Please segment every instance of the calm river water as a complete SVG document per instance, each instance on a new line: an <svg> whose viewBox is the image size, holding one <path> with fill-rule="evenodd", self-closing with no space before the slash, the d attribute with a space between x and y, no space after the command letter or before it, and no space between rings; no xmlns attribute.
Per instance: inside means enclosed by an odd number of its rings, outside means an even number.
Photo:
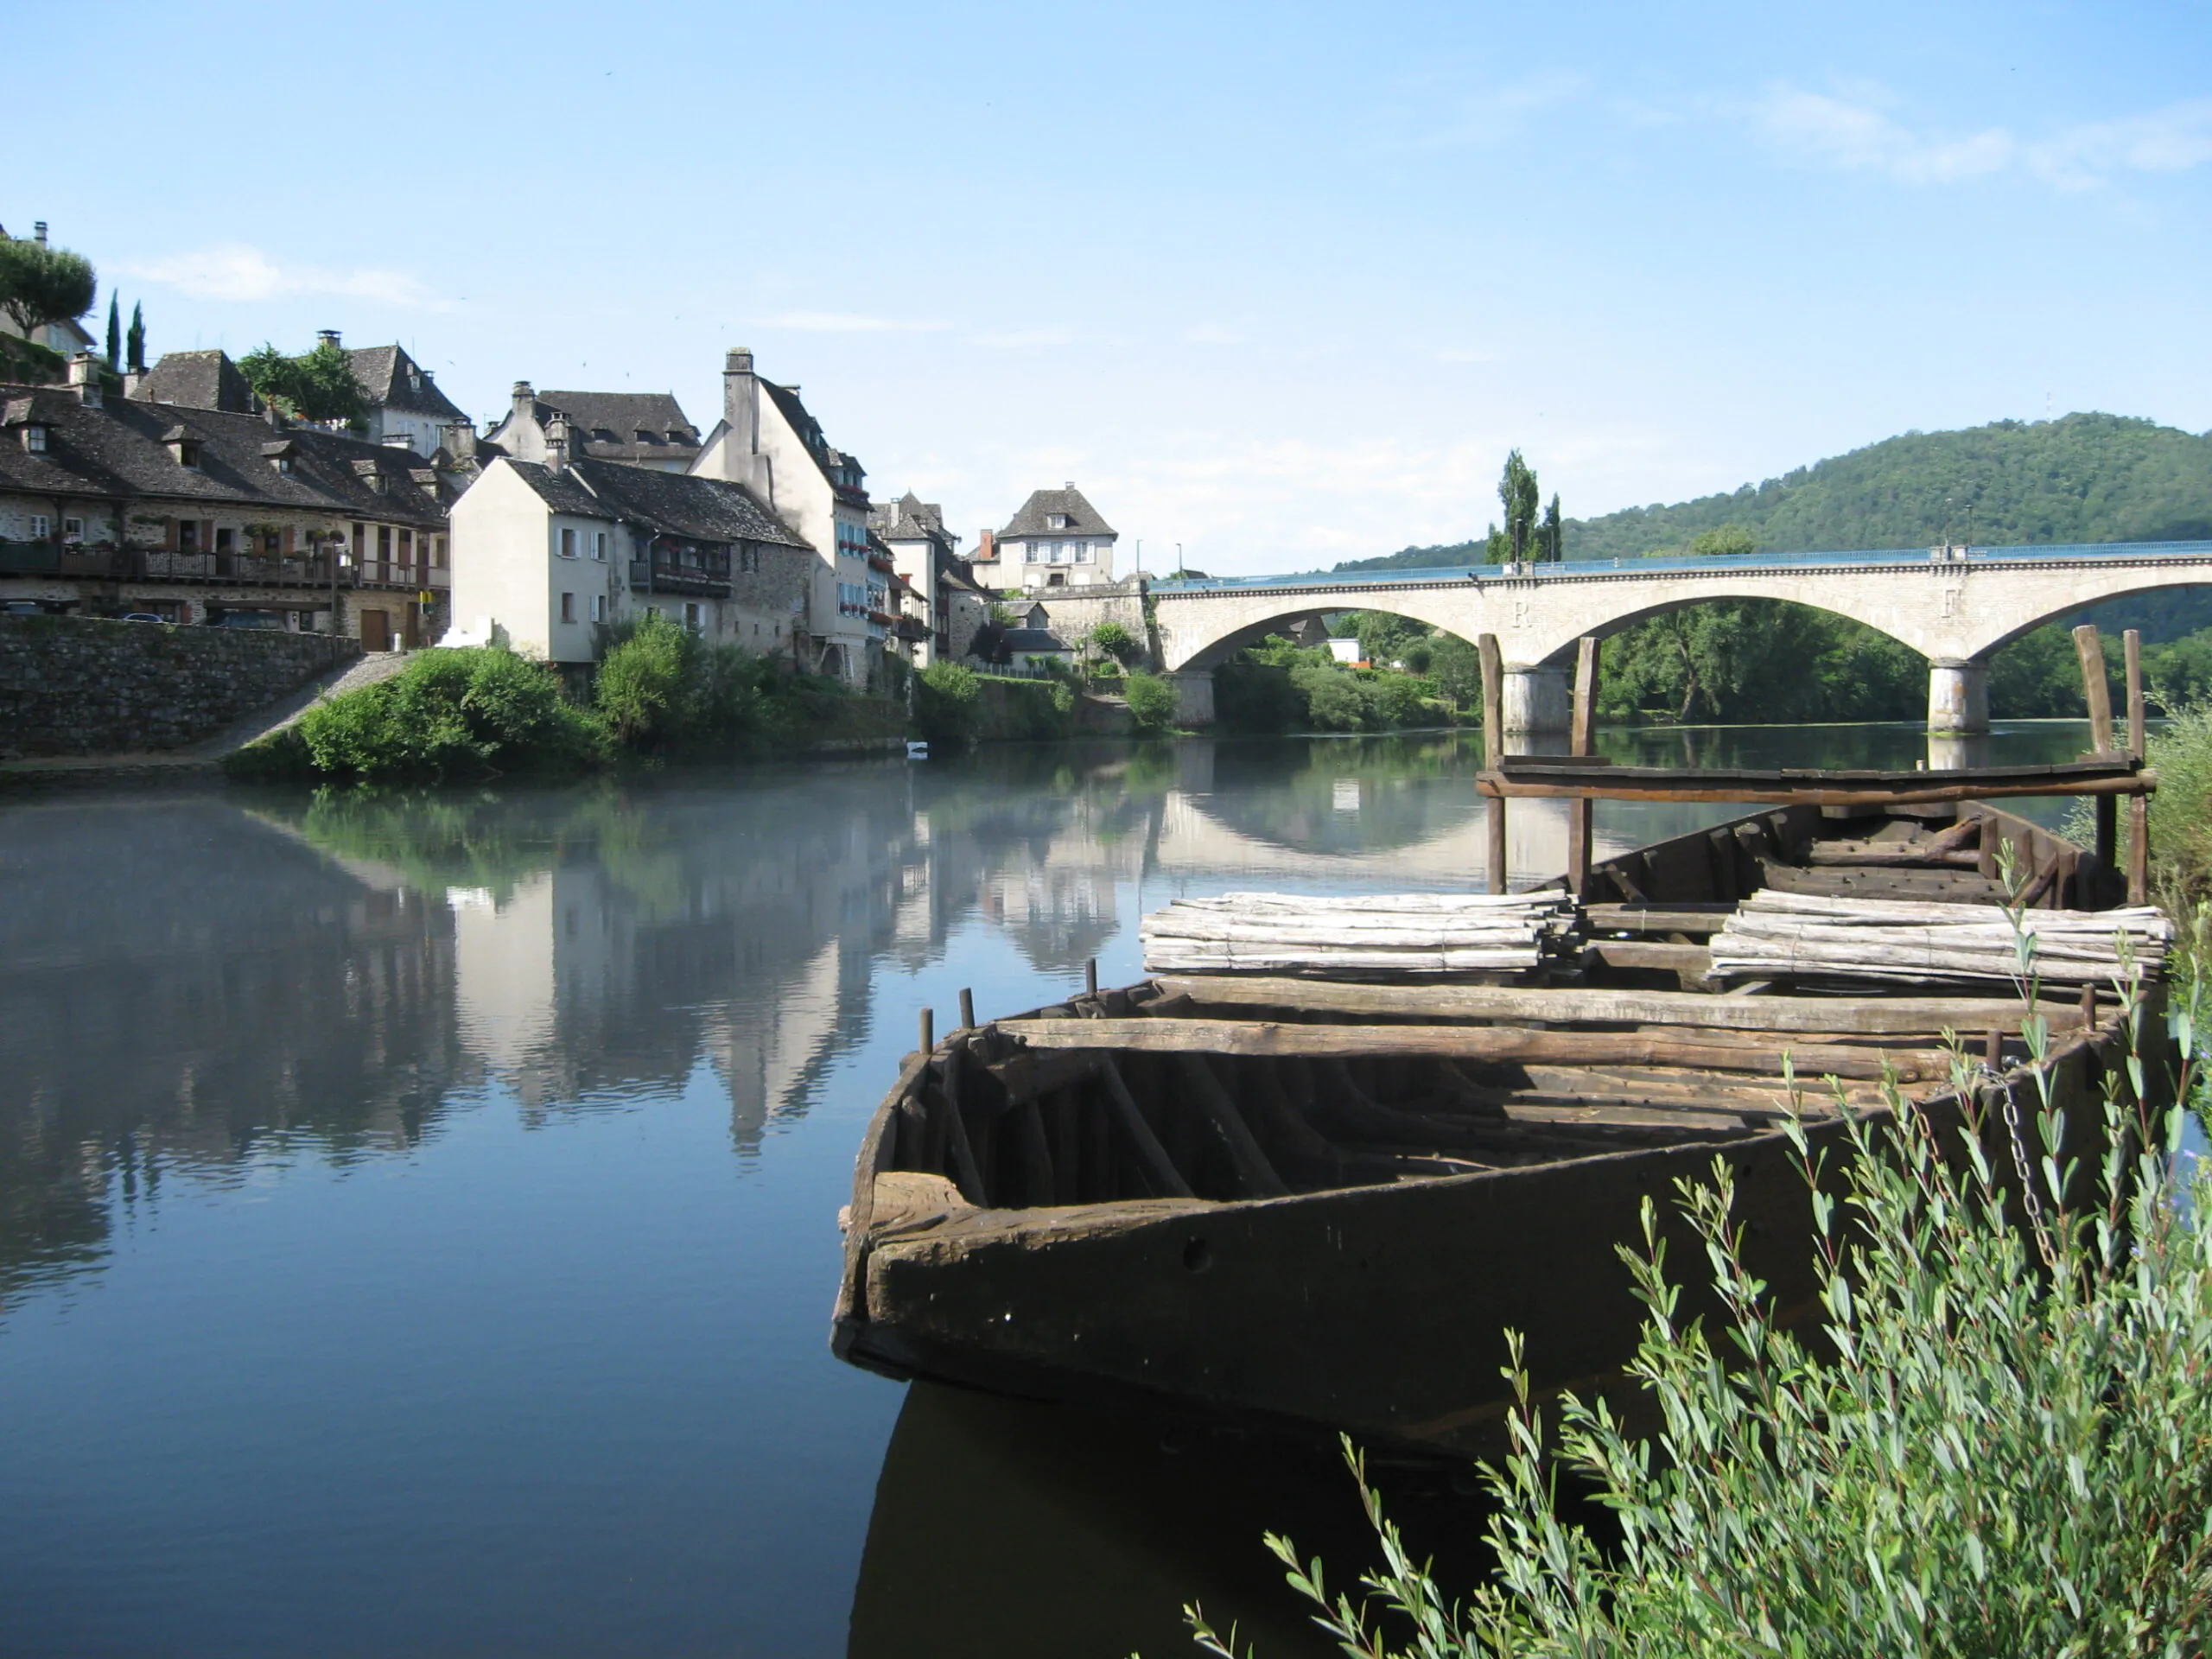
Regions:
<svg viewBox="0 0 2212 1659"><path fill-rule="evenodd" d="M38 1656L1093 1655L1184 1652L1177 1608L1193 1596L1280 1655L1322 1651L1258 1540L1272 1526L1348 1565L1363 1559L1350 1483L1329 1458L878 1380L830 1359L826 1326L855 1140L928 1005L949 1025L962 986L988 1015L1064 996L1094 957L1108 984L1138 977L1137 918L1174 896L1248 887L1333 893L1461 886L1483 861L1475 743L1417 736L999 748L952 760L794 766L563 791L351 800L238 792L54 795L0 808L0 1653ZM1910 727L1609 734L1611 752L1768 763L1910 765L1925 740ZM1599 807L1608 851L1726 817L1725 809ZM1999 730L1994 759L2062 758L2084 746L2083 727L2035 721ZM1533 876L1564 862L1560 826L1535 809L1516 819L1514 864ZM1468 1542L1461 1501L1412 1487L1408 1512L1446 1553Z"/></svg>

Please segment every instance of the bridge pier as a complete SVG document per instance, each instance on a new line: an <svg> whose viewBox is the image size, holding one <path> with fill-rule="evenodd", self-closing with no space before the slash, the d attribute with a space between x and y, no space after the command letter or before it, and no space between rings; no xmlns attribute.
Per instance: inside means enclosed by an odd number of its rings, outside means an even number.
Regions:
<svg viewBox="0 0 2212 1659"><path fill-rule="evenodd" d="M1986 661L1936 658L1930 660L1927 726L1931 734L1958 735L1986 734L1989 729L1987 686L1988 665Z"/></svg>
<svg viewBox="0 0 2212 1659"><path fill-rule="evenodd" d="M1215 723L1214 674L1210 670L1188 670L1170 673L1165 677L1177 691L1179 702L1175 724L1187 728L1210 728Z"/></svg>
<svg viewBox="0 0 2212 1659"><path fill-rule="evenodd" d="M1507 664L1503 670L1502 727L1510 748L1516 753L1564 752L1570 724L1571 679L1569 671L1562 666ZM1548 750L1544 743L1556 739Z"/></svg>

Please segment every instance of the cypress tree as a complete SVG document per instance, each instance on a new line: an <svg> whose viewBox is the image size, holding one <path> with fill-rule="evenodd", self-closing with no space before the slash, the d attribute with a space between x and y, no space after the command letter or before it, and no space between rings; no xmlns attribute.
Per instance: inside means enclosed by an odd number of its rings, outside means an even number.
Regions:
<svg viewBox="0 0 2212 1659"><path fill-rule="evenodd" d="M141 302L136 302L127 336L127 365L130 372L137 372L145 371L145 332Z"/></svg>
<svg viewBox="0 0 2212 1659"><path fill-rule="evenodd" d="M119 315L119 296L111 291L105 334L105 363L111 372L119 372L121 367L121 328Z"/></svg>

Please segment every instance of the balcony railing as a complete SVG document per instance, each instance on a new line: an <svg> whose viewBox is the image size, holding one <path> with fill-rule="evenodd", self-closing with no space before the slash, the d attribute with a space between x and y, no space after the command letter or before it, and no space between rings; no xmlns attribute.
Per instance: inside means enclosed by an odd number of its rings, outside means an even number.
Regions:
<svg viewBox="0 0 2212 1659"><path fill-rule="evenodd" d="M659 565L646 560L630 561L629 585L632 593L659 593L703 597L728 598L733 588L728 578L702 570Z"/></svg>

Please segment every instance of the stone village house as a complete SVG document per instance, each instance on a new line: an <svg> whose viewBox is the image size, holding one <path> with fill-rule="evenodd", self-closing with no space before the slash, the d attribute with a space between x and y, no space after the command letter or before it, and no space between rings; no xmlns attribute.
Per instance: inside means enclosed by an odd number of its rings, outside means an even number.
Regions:
<svg viewBox="0 0 2212 1659"><path fill-rule="evenodd" d="M890 582L896 568L888 550L870 542L865 472L856 459L829 445L818 422L805 410L796 386L781 386L755 374L751 351L734 348L726 357L724 416L705 440L692 474L742 483L819 554L809 607L810 634L799 658L800 665L863 690L877 682L879 663L893 621Z"/></svg>
<svg viewBox="0 0 2212 1659"><path fill-rule="evenodd" d="M1113 584L1113 556L1118 536L1071 480L1060 489L1034 491L1004 528L982 537L973 565L974 577L981 586L999 593Z"/></svg>
<svg viewBox="0 0 2212 1659"><path fill-rule="evenodd" d="M916 667L924 667L939 659L957 661L967 655L976 635L988 622L988 597L974 580L968 562L957 555L958 537L946 529L941 507L920 501L910 492L896 500L871 505L869 519L872 533L890 551L908 608L906 615L923 621L926 637L911 639L912 630L897 631L909 636L909 656Z"/></svg>
<svg viewBox="0 0 2212 1659"><path fill-rule="evenodd" d="M512 408L481 441L487 450L521 461L545 462L550 427L556 416L566 421L569 458L620 461L665 472L687 473L701 452L701 435L671 393L613 393L563 391L535 391L528 380L513 385Z"/></svg>
<svg viewBox="0 0 2212 1659"><path fill-rule="evenodd" d="M454 536L461 553L454 590L456 630L447 644L505 642L520 652L581 673L602 655L607 626L656 610L709 641L800 662L808 657L807 609L817 559L809 544L741 484L592 459L569 459L565 421L555 417L543 463L494 456L453 511Z"/></svg>
<svg viewBox="0 0 2212 1659"><path fill-rule="evenodd" d="M0 601L29 600L53 612L110 616L140 612L192 624L250 612L296 630L334 631L359 637L369 651L424 643L442 631L450 570L447 512L458 490L452 478L410 449L283 421L271 414L105 396L92 356L73 356L67 386L0 386ZM220 364L206 365L210 385L224 382Z"/></svg>

